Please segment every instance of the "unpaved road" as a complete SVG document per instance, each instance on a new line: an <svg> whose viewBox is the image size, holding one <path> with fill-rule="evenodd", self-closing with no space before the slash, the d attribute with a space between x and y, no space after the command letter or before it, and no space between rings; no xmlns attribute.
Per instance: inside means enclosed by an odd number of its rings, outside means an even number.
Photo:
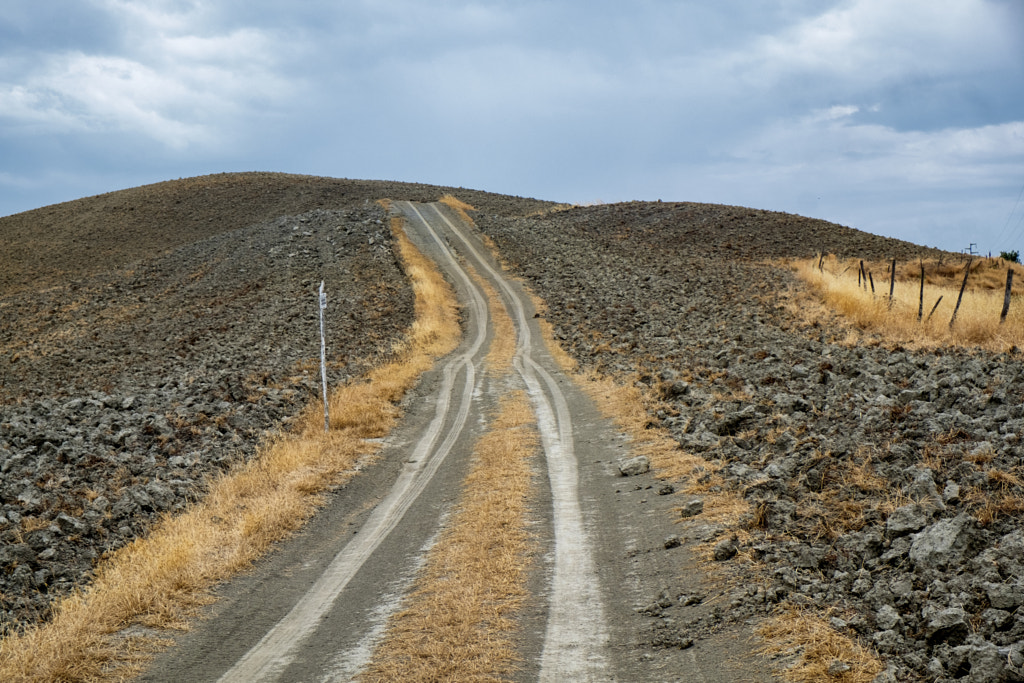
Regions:
<svg viewBox="0 0 1024 683"><path fill-rule="evenodd" d="M628 444L598 414L591 402L556 366L544 348L531 302L518 285L506 279L471 230L442 205L397 204L406 216L410 238L442 267L463 303L466 333L462 346L427 375L406 403L404 423L388 439L382 455L334 496L326 510L303 531L255 569L224 588L208 619L158 659L142 679L153 681L350 681L370 659L389 615L395 611L454 502L485 415L511 383L492 381L481 367L492 337L486 298L461 264L468 263L499 292L516 328L515 383L526 388L538 420L545 458L535 465L547 475L536 481L550 483L537 493L537 535L542 551L531 585L536 593L520 620L521 680L624 681L670 680L701 681L769 680L758 660L747 656L747 634L728 630L691 648L650 647L649 620L637 611L666 583L678 584L680 568L694 565L683 547L665 552L662 540L673 531L669 516L670 496L656 496L646 475L625 480L618 475L616 462L628 454ZM696 572L683 579L698 588L701 578Z"/></svg>

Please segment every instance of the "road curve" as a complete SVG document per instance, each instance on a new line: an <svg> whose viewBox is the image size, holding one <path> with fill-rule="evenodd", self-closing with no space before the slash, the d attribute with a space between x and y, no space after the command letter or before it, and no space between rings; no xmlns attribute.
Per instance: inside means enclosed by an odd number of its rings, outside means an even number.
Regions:
<svg viewBox="0 0 1024 683"><path fill-rule="evenodd" d="M404 201L398 205L411 219L411 230L424 230L447 255L445 268L455 267L460 277L468 277L445 243L450 241L467 261L497 288L512 316L517 334L517 345L514 366L526 385L536 414L546 459L551 490L555 556L548 617L540 665L539 681L597 681L610 679L604 653L608 639L598 578L580 505L576 456L573 445L573 421L567 400L551 373L538 361L547 354L542 341L533 334L526 313L526 295L509 282L471 237L467 226L449 218L438 203L423 208Z"/></svg>
<svg viewBox="0 0 1024 683"><path fill-rule="evenodd" d="M486 296L463 263L489 282L502 298L516 329L515 370L525 386L537 419L550 487L551 509L538 511L551 535L549 561L535 586L536 604L522 654L528 660L518 680L563 681L612 681L604 605L590 537L581 506L575 448L573 401L567 400L561 387L570 383L550 358L534 321L532 305L520 286L506 279L472 229L442 206L395 202L395 208L407 217L407 236L444 271L462 301L467 335L459 349L424 376L401 424L386 441L382 455L332 499L331 504L304 530L251 572L225 586L210 618L162 657L140 679L146 681L186 680L236 682L351 681L371 658L389 615L398 609L450 509L456 504L473 446L487 423L486 416L508 382L489 379L482 369L493 333Z"/></svg>
<svg viewBox="0 0 1024 683"><path fill-rule="evenodd" d="M488 310L484 296L463 271L464 283L471 296L469 303L470 316L477 322L475 339L469 348L451 358L444 367L443 382L437 396L435 415L389 493L375 509L358 534L341 549L325 571L296 605L220 679L220 683L242 683L277 680L350 581L398 523L435 474L461 433L468 417L476 384L476 375L486 337Z"/></svg>

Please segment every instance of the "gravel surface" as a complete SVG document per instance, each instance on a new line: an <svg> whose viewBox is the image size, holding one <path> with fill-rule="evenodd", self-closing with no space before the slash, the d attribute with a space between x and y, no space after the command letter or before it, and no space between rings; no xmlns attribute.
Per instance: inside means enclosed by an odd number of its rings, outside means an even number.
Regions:
<svg viewBox="0 0 1024 683"><path fill-rule="evenodd" d="M317 289L326 280L330 384L359 373L401 336L413 317L413 297L393 250L386 214L373 200L384 197L433 200L452 190L493 211L530 212L546 203L432 186L340 180L276 174L224 174L158 184L81 200L0 219L0 463L0 633L45 618L52 601L88 581L95 561L139 536L161 515L179 511L203 492L207 479L250 457L270 433L286 428L293 417L320 394Z"/></svg>
<svg viewBox="0 0 1024 683"><path fill-rule="evenodd" d="M848 335L835 321L801 322L786 307L799 287L788 270L765 264L764 258L811 255L823 248L843 256L909 259L938 252L822 222L784 214L698 204L634 203L578 209L532 218L507 218L482 211L473 216L512 267L549 305L548 317L562 343L582 365L637 383L664 404L654 417L687 451L702 455L730 488L752 503L738 530L691 523L688 533L713 546L713 559L742 579L722 608L698 610L700 599L668 589L650 599L651 637L672 644L794 604L826 613L834 628L878 652L889 668L876 680L1024 681L1024 498L1021 433L1024 429L1024 366L1021 356L964 350L912 351L875 344L852 346L840 343ZM691 513L699 521L700 505L689 499Z"/></svg>

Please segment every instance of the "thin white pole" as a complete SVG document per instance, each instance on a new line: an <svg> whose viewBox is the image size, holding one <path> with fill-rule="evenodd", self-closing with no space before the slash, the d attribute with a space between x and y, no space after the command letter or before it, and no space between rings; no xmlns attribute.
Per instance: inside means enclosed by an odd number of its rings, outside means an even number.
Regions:
<svg viewBox="0 0 1024 683"><path fill-rule="evenodd" d="M329 431L329 415L327 385L326 360L326 352L324 318L324 311L327 306L323 280L320 285L319 292L320 326L321 348L321 369L323 393L324 415L324 422L325 432Z"/></svg>

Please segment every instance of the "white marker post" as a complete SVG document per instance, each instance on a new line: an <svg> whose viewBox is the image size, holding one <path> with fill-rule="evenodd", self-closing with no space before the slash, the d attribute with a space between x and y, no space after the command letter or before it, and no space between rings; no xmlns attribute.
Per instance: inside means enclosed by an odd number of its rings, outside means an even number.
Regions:
<svg viewBox="0 0 1024 683"><path fill-rule="evenodd" d="M324 311L327 306L323 280L320 285L319 292L320 325L321 347L321 368L323 392L324 414L324 418L325 432L329 431L329 415L327 385L325 332L324 323Z"/></svg>

